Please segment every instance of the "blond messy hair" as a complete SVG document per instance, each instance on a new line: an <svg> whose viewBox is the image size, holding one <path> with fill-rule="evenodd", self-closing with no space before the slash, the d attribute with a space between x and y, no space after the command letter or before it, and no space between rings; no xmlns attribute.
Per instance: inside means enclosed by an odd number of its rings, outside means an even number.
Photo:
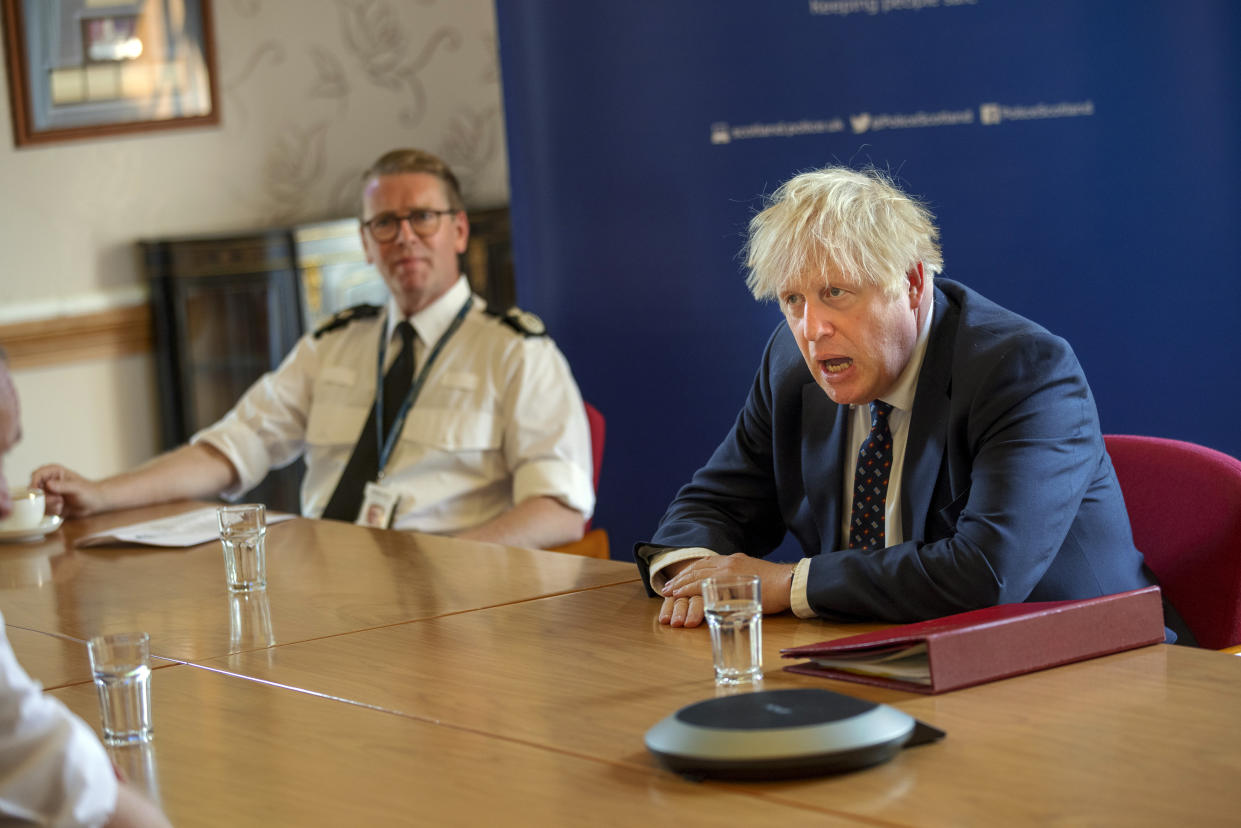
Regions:
<svg viewBox="0 0 1241 828"><path fill-rule="evenodd" d="M780 186L769 198L766 207L751 220L744 255L749 272L746 283L757 300L775 299L790 282L834 272L863 284L877 286L893 299L905 291L905 274L920 261L928 278L942 270L942 256L938 242L939 233L929 209L897 188L885 174L872 167L859 171L844 167L829 167L800 174Z"/></svg>

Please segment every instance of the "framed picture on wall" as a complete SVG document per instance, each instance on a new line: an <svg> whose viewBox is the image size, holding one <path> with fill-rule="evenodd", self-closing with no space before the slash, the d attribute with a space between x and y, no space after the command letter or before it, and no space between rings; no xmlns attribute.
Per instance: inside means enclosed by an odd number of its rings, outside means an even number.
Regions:
<svg viewBox="0 0 1241 828"><path fill-rule="evenodd" d="M15 144L19 146L169 128L218 124L210 0L139 0L125 3L114 0L0 0L3 24Z"/></svg>

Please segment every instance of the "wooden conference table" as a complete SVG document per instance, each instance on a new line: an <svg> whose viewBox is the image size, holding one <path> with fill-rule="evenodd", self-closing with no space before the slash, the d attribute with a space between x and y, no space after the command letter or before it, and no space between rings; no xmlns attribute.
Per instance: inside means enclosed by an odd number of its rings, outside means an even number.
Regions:
<svg viewBox="0 0 1241 828"><path fill-rule="evenodd" d="M836 777L761 783L688 782L660 768L642 744L645 729L683 705L714 696L707 631L662 629L631 564L299 519L269 528L269 585L264 594L229 596L218 543L172 550L128 546L74 549L73 540L89 532L179 512L195 504L176 504L71 522L41 543L0 546L0 602L14 649L31 674L98 730L99 714L82 640L100 631L147 630L157 659L152 679L154 740L147 748L111 750L117 764L158 798L176 825L635 825L639 824L856 825L1236 824L1241 818L1241 659L1220 653L1159 645L942 695L926 696L781 672L779 648L872 629L776 616L764 619L765 688L822 687L897 707L949 733L944 741L907 750L885 765Z"/></svg>

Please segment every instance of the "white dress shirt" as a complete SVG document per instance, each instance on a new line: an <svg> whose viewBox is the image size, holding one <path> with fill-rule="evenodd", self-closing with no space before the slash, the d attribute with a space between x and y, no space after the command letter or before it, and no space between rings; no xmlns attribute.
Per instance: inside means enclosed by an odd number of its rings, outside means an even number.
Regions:
<svg viewBox="0 0 1241 828"><path fill-rule="evenodd" d="M594 507L590 437L582 400L566 360L549 337L524 335L485 311L485 301L475 295L474 304L429 371L426 384L409 412L382 481L399 495L392 528L444 533L463 531L485 523L528 498L549 495L589 519ZM240 483L224 495L234 499L260 482L270 469L282 467L304 452L307 469L301 490L301 512L310 518L322 515L374 404L380 335L387 334L386 360L394 360L400 344L391 342L400 316L392 299L385 312L316 336L304 336L277 370L261 377L222 420L193 436L191 442L207 442L222 452L237 469ZM471 294L463 276L445 295L409 319L420 342L415 348L417 371Z"/></svg>
<svg viewBox="0 0 1241 828"><path fill-rule="evenodd" d="M30 678L17 661L5 633L4 621L0 616L0 824L18 823L51 826L99 826L108 821L116 807L118 785L110 760L91 728L53 697L44 694L39 683Z"/></svg>

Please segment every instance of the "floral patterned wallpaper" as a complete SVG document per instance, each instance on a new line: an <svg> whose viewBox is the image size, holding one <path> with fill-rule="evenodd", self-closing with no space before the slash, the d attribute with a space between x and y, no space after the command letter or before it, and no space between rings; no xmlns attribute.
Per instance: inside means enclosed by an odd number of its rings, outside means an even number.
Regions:
<svg viewBox="0 0 1241 828"><path fill-rule="evenodd" d="M216 126L70 141L18 149L12 144L9 106L0 106L0 249L4 254L0 284L0 325L88 313L146 302L147 287L136 245L137 240L240 231L356 215L359 173L382 153L397 146L418 146L439 154L456 169L471 207L495 207L509 202L493 0L213 0L220 121ZM155 366L149 354L113 359L90 360L19 372L15 377L27 416L25 440L5 461L15 480L49 459L69 460L90 477L114 473L149 458L158 448ZM90 405L66 406L67 388Z"/></svg>
<svg viewBox="0 0 1241 828"><path fill-rule="evenodd" d="M419 146L441 155L457 171L471 206L493 206L507 202L507 179L494 15L490 0L216 0L216 19L222 119L230 141L252 148L254 154L244 158L245 174L232 182L237 195L272 224L351 215L356 209L358 175L377 155L395 146Z"/></svg>
<svg viewBox="0 0 1241 828"><path fill-rule="evenodd" d="M483 208L508 204L508 181L493 0L213 0L219 125L71 141L17 149L12 143L8 106L0 107L0 176L6 195L0 202L0 250L4 250L4 278L0 279L0 324L101 310L144 302L147 288L135 245L136 240L248 230L357 215L358 176L381 153L399 146L417 146L439 154L458 171L469 206Z"/></svg>

